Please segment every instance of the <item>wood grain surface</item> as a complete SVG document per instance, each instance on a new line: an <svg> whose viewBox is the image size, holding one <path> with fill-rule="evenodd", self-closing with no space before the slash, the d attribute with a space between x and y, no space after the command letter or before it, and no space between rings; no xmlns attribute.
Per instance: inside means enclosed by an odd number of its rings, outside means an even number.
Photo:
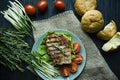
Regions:
<svg viewBox="0 0 120 80"><path fill-rule="evenodd" d="M117 26L118 29L116 30L120 31L120 9L119 11L120 5L120 0L97 0L97 10L101 11L104 17L105 23L105 25L104 26L110 22L112 20L114 20L116 22ZM100 51L102 55L106 61L110 68L116 75L120 80L120 48L113 52L108 54L102 51L101 49L102 45L106 42L101 40L96 37L96 34L90 34L90 36L93 40ZM26 71L22 73L18 71L14 72L12 72L9 70L5 68L1 65L0 66L0 80L37 80L35 75L28 70L24 70ZM57 11L54 6L54 0L47 0L48 2L48 8L46 12L44 13L40 13L38 10L37 13L35 16L30 16L30 17L33 21L38 20L46 19L59 13L61 13ZM80 21L81 17L77 15L74 9L74 1L76 0L62 0L65 2L66 6L65 11L69 10L73 10L75 14ZM10 23L4 19L2 14L0 14L0 27L7 28L12 28ZM7 5L9 4L8 0L0 0L0 11L6 10L7 9ZM19 0L23 5L24 7L24 5L29 3L34 5L35 7L36 5L39 0ZM31 48L34 42L32 39L27 38L26 41L30 44ZM12 0L10 1L15 1L13 0Z"/></svg>

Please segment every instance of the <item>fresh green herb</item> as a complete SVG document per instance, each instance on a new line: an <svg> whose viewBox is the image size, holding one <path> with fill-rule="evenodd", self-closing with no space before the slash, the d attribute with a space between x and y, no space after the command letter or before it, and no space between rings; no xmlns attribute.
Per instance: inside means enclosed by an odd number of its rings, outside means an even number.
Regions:
<svg viewBox="0 0 120 80"><path fill-rule="evenodd" d="M60 74L56 68L48 63L49 62L46 62L50 60L46 59L50 57L47 55L43 55L45 56L40 55L40 53L36 52L32 52L31 54L30 50L29 45L21 39L25 36L21 34L23 33L21 33L14 31L9 30L0 28L0 45L1 43L0 48L0 64L4 65L6 67L10 68L12 70L17 70L24 71L24 69L22 63L23 61L28 64L31 68L36 70L43 74L45 76L49 79L53 77L55 77L59 75L60 75Z"/></svg>
<svg viewBox="0 0 120 80"><path fill-rule="evenodd" d="M23 34L24 33L19 33L19 32L8 30L0 28L0 63L5 66L10 68L12 70L17 70L17 69L21 71L25 71L24 70L22 66L22 60L23 58L27 58L28 53L30 53L30 49L28 44L21 39L25 36L21 34Z"/></svg>
<svg viewBox="0 0 120 80"><path fill-rule="evenodd" d="M47 31L46 36L52 35L50 34L55 34L55 32L48 32Z"/></svg>
<svg viewBox="0 0 120 80"><path fill-rule="evenodd" d="M52 65L54 65L52 60L50 56L49 55L48 53L47 55L47 48L45 44L45 39L43 39L41 45L40 43L40 48L38 50L38 54L39 52L40 56L43 56L41 58L47 62Z"/></svg>
<svg viewBox="0 0 120 80"><path fill-rule="evenodd" d="M75 42L71 41L71 49L73 54L75 55L75 50L74 52L73 43Z"/></svg>
<svg viewBox="0 0 120 80"><path fill-rule="evenodd" d="M71 54L71 58L72 60L76 58L76 55L75 54Z"/></svg>
<svg viewBox="0 0 120 80"><path fill-rule="evenodd" d="M47 54L46 54L41 57L41 58L47 62L51 62L52 61L51 57Z"/></svg>
<svg viewBox="0 0 120 80"><path fill-rule="evenodd" d="M19 32L23 32L26 34L24 35L28 35L31 36L30 31L31 33L31 27L33 29L34 28L33 25L32 21L30 19L27 15L24 9L24 8L21 3L17 0L16 0L13 2L9 1L10 5L9 7L8 5L8 10L1 12L4 16L4 18L10 22L13 26L13 27L19 31Z"/></svg>
<svg viewBox="0 0 120 80"><path fill-rule="evenodd" d="M47 54L47 47L43 44L41 44L39 50L38 51L40 55L44 55Z"/></svg>
<svg viewBox="0 0 120 80"><path fill-rule="evenodd" d="M37 52L34 52L30 55L32 55L32 58L29 58L32 60L28 61L30 60L26 61L30 64L29 66L34 69L41 73L46 77L49 79L53 79L52 78L57 76L61 74L58 72L57 68L56 68L53 66L49 64L44 60L43 60L41 55Z"/></svg>
<svg viewBox="0 0 120 80"><path fill-rule="evenodd" d="M57 45L51 45L54 47L58 50L63 54L64 54L63 50Z"/></svg>

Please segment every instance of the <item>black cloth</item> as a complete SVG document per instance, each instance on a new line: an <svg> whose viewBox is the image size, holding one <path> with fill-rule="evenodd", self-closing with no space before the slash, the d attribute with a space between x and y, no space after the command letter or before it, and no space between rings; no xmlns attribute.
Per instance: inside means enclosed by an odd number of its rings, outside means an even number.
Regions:
<svg viewBox="0 0 120 80"><path fill-rule="evenodd" d="M117 30L120 31L120 22L119 24L120 14L119 16L120 12L119 9L120 5L118 4L120 4L120 0L97 0L97 10L101 11L103 14L105 22L105 25L109 23L112 19L113 20L116 22L118 30L117 28ZM103 52L101 48L102 46L102 45L106 42L101 40L96 37L96 34L90 34L90 36L93 40L100 51L103 57L104 57L110 68L116 75L120 80L120 57L119 59L120 55L120 48L116 50L116 51L109 54L107 54L104 52ZM28 70L26 68L25 72L20 72L18 71L12 72L9 70L5 68L1 65L0 66L0 80L37 80L35 75ZM50 17L59 13L61 13L57 11L54 6L54 0L47 0L48 2L48 8L46 12L42 13L37 10L37 11L36 15L32 16L29 17L33 20L40 20L50 18ZM73 10L79 20L81 19L81 17L77 15L74 9L74 1L76 0L62 0L65 2L66 6L65 11L69 10ZM4 19L2 14L0 14L0 27L7 28L12 28L10 23ZM7 9L7 5L9 4L8 0L0 0L0 11L6 10ZM29 3L32 4L36 7L36 5L39 0L18 0L24 5ZM34 42L32 39L27 38L26 41L30 44L31 48ZM15 0L10 0L13 1Z"/></svg>

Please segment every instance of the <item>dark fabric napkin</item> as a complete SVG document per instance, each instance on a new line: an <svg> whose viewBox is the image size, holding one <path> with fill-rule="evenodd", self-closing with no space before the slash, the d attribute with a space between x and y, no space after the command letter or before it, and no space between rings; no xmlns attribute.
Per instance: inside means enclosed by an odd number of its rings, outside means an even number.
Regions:
<svg viewBox="0 0 120 80"><path fill-rule="evenodd" d="M116 76L114 74L110 69L104 59L101 55L99 51L92 40L81 28L80 21L77 19L72 10L68 11L67 11L54 16L48 19L41 20L35 21L33 23L36 28L37 29L33 31L33 33L35 41L37 41L37 40L41 35L42 34L48 31L54 30L57 29L66 29L72 32L78 36L80 38L84 45L86 50L87 59L85 67L82 72L76 79L77 80L118 80Z"/></svg>

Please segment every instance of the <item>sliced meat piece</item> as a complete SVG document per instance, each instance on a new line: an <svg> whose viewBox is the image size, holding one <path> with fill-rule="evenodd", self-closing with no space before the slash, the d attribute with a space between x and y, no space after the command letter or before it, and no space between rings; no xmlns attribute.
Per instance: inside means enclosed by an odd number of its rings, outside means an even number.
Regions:
<svg viewBox="0 0 120 80"><path fill-rule="evenodd" d="M55 65L70 64L71 62L71 49L70 44L71 46L70 42L71 41L62 34L51 34L49 37L48 35L46 41L47 51L48 53L51 57Z"/></svg>

